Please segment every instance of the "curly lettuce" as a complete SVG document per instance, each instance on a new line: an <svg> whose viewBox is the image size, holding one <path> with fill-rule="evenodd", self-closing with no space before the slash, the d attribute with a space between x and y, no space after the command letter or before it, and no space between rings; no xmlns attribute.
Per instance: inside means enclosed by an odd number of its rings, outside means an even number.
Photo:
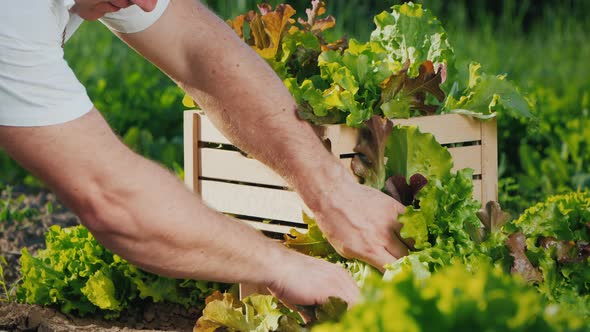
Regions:
<svg viewBox="0 0 590 332"><path fill-rule="evenodd" d="M76 313L81 316L100 313L109 318L118 317L123 310L139 304L141 300L175 303L202 309L206 297L214 291L223 287L219 284L201 281L166 278L142 271L106 249L96 240L88 230L82 226L63 228L56 225L49 228L46 237L46 249L40 250L34 257L24 248L20 259L22 280L17 292L17 299L22 302L43 305L57 305L63 313Z"/></svg>
<svg viewBox="0 0 590 332"><path fill-rule="evenodd" d="M445 268L439 272L430 274L416 262L414 267L397 274L387 281L377 277L369 279L363 290L363 301L347 312L339 322L323 324L313 328L312 332L351 331L453 331L587 331L587 324L583 318L555 304L550 304L524 282L505 273L499 269L483 263L477 271L469 272L466 266L459 264Z"/></svg>

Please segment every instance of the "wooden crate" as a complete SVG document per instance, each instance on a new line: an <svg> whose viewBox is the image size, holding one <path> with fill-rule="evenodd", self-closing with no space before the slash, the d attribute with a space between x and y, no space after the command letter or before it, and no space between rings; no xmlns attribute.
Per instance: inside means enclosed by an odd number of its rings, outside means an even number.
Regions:
<svg viewBox="0 0 590 332"><path fill-rule="evenodd" d="M288 184L272 170L257 160L246 157L225 138L205 116L193 111L185 111L184 116L184 160L185 182L192 190L200 193L204 202L216 210L233 215L270 235L279 237L293 228L306 229L301 217L301 210L308 210L299 196L288 188ZM418 126L422 132L431 132L438 142L446 146L453 157L455 169L474 168L474 197L484 203L490 200L497 200L497 129L495 120L484 122L457 114L448 114L395 120L395 124ZM357 130L337 124L324 127L324 135L330 139L333 153L349 166L353 155L357 139Z"/></svg>

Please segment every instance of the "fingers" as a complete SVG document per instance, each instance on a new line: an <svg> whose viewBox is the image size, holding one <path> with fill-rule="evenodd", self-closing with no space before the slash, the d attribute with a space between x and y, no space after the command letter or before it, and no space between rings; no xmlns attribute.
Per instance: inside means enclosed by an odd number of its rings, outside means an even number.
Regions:
<svg viewBox="0 0 590 332"><path fill-rule="evenodd" d="M360 296L360 290L356 283L352 278L348 272L349 271L342 271L345 273L344 276L342 293L337 295L337 296L341 298L348 303L349 308L358 303Z"/></svg>
<svg viewBox="0 0 590 332"><path fill-rule="evenodd" d="M409 251L405 241L403 241L395 234L394 233L392 241L389 242L385 247L386 251L392 255L397 258L395 259L408 255ZM408 239L412 240L413 243L413 239Z"/></svg>
<svg viewBox="0 0 590 332"><path fill-rule="evenodd" d="M349 307L358 302L360 295L360 290L356 283L348 271L342 267L332 263L322 262L323 263L327 263L326 267L330 270L326 271L331 277L332 280L327 283L333 285L332 289L326 288L326 293L322 294L322 299L318 303L326 302L329 296L339 297L349 304Z"/></svg>
<svg viewBox="0 0 590 332"><path fill-rule="evenodd" d="M385 270L385 265L395 262L398 259L390 253L385 247L381 247L375 250L375 254L371 257L365 260L366 261L373 266L383 273Z"/></svg>
<svg viewBox="0 0 590 332"><path fill-rule="evenodd" d="M295 305L304 306L314 305L325 303L330 296L339 297L351 305L358 302L360 294L359 288L348 271L342 267L320 259L314 258L297 253L293 254L291 263L287 265L285 270L268 287L269 291L292 309Z"/></svg>
<svg viewBox="0 0 590 332"><path fill-rule="evenodd" d="M381 246L377 246L371 250L373 254L368 256L364 259L362 259L381 271L384 272L384 265L390 264L394 262L398 259L409 254L409 250L405 243L400 240L397 236L393 234L389 241L387 241L385 245Z"/></svg>

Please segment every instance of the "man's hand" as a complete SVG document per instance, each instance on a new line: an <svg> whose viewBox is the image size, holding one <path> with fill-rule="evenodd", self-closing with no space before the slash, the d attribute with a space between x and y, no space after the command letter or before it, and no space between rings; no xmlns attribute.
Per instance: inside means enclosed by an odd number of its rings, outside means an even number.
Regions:
<svg viewBox="0 0 590 332"><path fill-rule="evenodd" d="M329 296L336 296L341 298L349 304L349 307L357 303L359 295L359 289L348 271L337 265L325 261L300 254L295 252L289 251L288 256L275 264L275 268L271 275L271 280L268 287L272 294L288 305L312 305L324 303Z"/></svg>
<svg viewBox="0 0 590 332"><path fill-rule="evenodd" d="M377 190L354 182L351 176L343 176L337 182L320 197L314 198L320 201L316 206L315 216L320 228L328 238L330 242L341 255L348 258L356 258L369 263L382 271L385 264L394 262L398 258L407 255L408 247L399 235L402 226L397 220L398 215L404 211L405 207L400 203Z"/></svg>

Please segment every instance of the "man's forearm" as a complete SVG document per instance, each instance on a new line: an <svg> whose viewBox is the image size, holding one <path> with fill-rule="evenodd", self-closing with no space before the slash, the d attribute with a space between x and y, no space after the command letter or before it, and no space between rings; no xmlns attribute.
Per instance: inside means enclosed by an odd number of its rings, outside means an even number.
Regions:
<svg viewBox="0 0 590 332"><path fill-rule="evenodd" d="M104 177L100 183L100 190L111 195L107 200L99 200L96 204L110 210L92 214L88 219L90 227L94 226L92 220L97 220L93 232L100 241L116 252L122 253L133 263L152 272L167 276L191 278L229 282L244 282L268 285L270 280L264 279L272 276L270 264L276 264L284 259L280 257L286 250L250 227L212 210L203 204L199 197L189 192L173 175L154 163L137 156L128 156L129 160L120 160L119 171L109 177Z"/></svg>
<svg viewBox="0 0 590 332"><path fill-rule="evenodd" d="M189 57L193 62L190 73L182 83L185 90L197 100L217 127L233 142L243 150L275 169L289 181L304 197L306 201L313 209L319 195L318 189L323 187L322 182L330 183L333 176L340 177L346 174L340 165L323 146L310 125L297 117L295 101L271 67L248 46L239 39L227 25L210 12L203 10L195 20L210 27L209 38L219 42L207 43L196 38L186 47L190 50Z"/></svg>
<svg viewBox="0 0 590 332"><path fill-rule="evenodd" d="M96 110L79 119L62 125L42 127L0 127L0 145L21 164L47 183L74 212L79 216L101 243L130 261L149 271L168 276L232 282L244 282L267 284L280 273L274 266L279 266L292 253L246 225L233 220L208 208L177 179L161 167L133 153L119 141Z"/></svg>

